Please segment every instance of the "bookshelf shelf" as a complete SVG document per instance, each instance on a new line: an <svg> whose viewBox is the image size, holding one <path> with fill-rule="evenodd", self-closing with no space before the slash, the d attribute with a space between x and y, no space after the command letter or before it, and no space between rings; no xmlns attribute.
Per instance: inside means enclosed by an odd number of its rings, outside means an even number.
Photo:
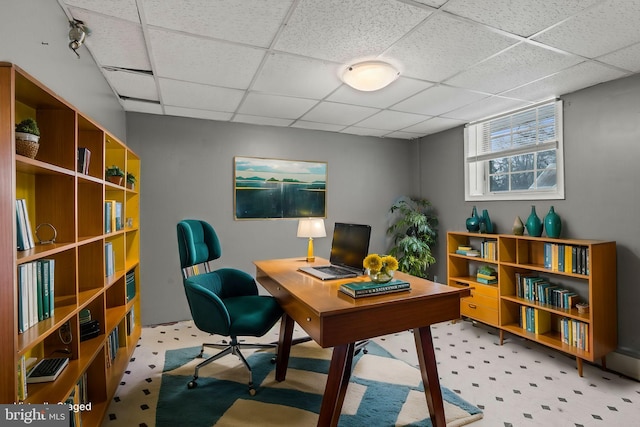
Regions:
<svg viewBox="0 0 640 427"><path fill-rule="evenodd" d="M139 197L140 159L134 152L100 126L18 67L9 63L0 63L0 222L3 235L14 237L0 241L0 335L5 343L0 348L0 403L22 402L26 403L63 402L70 398L76 403L92 403L92 410L79 414L83 426L99 426L140 336L140 293L136 292L128 299L125 277L129 271L136 281L129 284L137 289L139 285ZM29 358L57 357L67 353L70 363L55 381L38 384L24 384L17 369ZM15 153L14 124L28 117L35 117L41 132L38 154L32 159ZM116 200L120 205L122 225L126 215L134 226L105 233L105 200ZM134 173L138 181L134 191L105 180L105 168L115 164L127 173ZM54 244L39 244L35 235L36 226L45 223L52 224L58 233ZM87 318L85 309L100 328L99 334L81 341L80 333ZM34 240L25 251L16 251L18 232L22 240L27 234L20 231L31 227ZM106 276L106 243L113 246L114 273ZM21 216L16 214L17 199L24 199ZM53 313L44 309L51 301L54 307ZM114 330L120 339L112 339ZM54 281L46 280L52 273Z"/></svg>
<svg viewBox="0 0 640 427"><path fill-rule="evenodd" d="M447 237L448 285L457 287L466 286L472 288L472 296L461 300L461 315L495 326L500 332L500 345L504 342L505 332L526 338L575 357L577 364L578 374L582 377L582 362L601 360L606 367L606 355L617 347L616 273L616 242L507 235L496 235L460 232L448 232ZM461 247L479 248L486 241L497 242L497 257L495 261L461 255L455 252ZM495 285L480 284L476 279L476 273L483 264L497 268L497 276ZM589 311L581 314L575 307L576 301L589 303Z"/></svg>

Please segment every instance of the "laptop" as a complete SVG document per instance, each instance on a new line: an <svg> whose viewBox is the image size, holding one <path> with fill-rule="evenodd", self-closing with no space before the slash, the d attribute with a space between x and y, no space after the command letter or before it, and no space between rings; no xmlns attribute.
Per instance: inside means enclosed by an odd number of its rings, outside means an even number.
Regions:
<svg viewBox="0 0 640 427"><path fill-rule="evenodd" d="M363 261L368 253L371 230L371 226L358 224L335 223L330 254L330 265L309 267L302 267L298 269L321 280L330 280L348 278L360 276L364 273Z"/></svg>

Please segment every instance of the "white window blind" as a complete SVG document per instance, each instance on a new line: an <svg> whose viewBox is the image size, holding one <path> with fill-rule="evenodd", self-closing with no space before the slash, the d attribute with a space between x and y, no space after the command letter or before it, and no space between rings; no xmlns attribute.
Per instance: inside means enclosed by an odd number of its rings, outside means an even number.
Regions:
<svg viewBox="0 0 640 427"><path fill-rule="evenodd" d="M540 104L525 109L469 124L465 133L465 148L466 200L554 199L564 198L562 155L562 101L557 100Z"/></svg>

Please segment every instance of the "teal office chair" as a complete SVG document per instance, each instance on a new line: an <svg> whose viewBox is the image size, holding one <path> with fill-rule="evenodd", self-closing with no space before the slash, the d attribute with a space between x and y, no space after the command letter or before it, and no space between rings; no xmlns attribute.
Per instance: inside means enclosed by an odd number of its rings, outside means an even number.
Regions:
<svg viewBox="0 0 640 427"><path fill-rule="evenodd" d="M281 317L283 312L274 297L258 295L257 284L250 275L242 271L229 268L212 270L209 262L221 257L221 244L211 224L198 220L183 220L177 224L178 245L185 291L193 320L197 328L205 332L230 337L229 343L219 344L203 343L199 357L203 357L205 346L223 350L203 361L196 366L193 379L187 384L190 389L196 387L199 369L228 354L235 354L249 370L249 394L255 395L250 366L241 352L241 348L275 348L278 344L250 344L240 343L239 337L244 336L259 337L268 332Z"/></svg>

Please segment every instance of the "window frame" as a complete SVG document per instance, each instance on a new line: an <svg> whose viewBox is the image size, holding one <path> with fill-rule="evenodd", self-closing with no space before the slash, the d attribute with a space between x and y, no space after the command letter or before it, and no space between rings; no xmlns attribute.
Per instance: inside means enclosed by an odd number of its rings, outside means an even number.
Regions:
<svg viewBox="0 0 640 427"><path fill-rule="evenodd" d="M465 201L532 200L557 200L565 198L564 177L563 119L563 104L561 99L553 99L470 123L465 126L464 135L464 159ZM538 109L554 103L555 111L555 139L547 141L538 141L534 144L500 151L477 154L479 145L483 143L481 135L482 126L488 122L492 122L535 110L537 115ZM525 190L489 191L489 160L526 154L543 152L555 148L556 157L556 185L552 188ZM541 128L536 118L536 131ZM534 166L534 173L539 172ZM534 163L538 157L534 156Z"/></svg>

